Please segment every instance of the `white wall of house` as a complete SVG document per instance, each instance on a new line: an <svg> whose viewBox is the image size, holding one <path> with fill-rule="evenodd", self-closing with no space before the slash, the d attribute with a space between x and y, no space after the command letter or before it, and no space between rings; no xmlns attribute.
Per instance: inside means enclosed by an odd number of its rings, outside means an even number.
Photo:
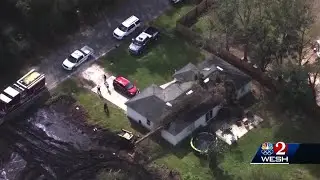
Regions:
<svg viewBox="0 0 320 180"><path fill-rule="evenodd" d="M252 82L251 81L247 83L247 84L237 91L237 99L239 99L251 91L252 86Z"/></svg>
<svg viewBox="0 0 320 180"><path fill-rule="evenodd" d="M163 138L171 144L174 145L178 144L177 140L178 139L174 137L176 136L174 136L169 132L166 130L161 130L161 134L162 138Z"/></svg>
<svg viewBox="0 0 320 180"><path fill-rule="evenodd" d="M153 129L153 124L154 126L153 122L148 121L146 118L131 108L129 107L127 107L127 116L131 118L133 120L140 124L146 128L150 130Z"/></svg>
<svg viewBox="0 0 320 180"><path fill-rule="evenodd" d="M221 107L222 106L217 106L213 108L212 111L211 119L206 120L206 114L205 114L199 118L193 123L191 124L179 133L175 135L171 134L170 132L166 130L162 130L161 133L162 137L167 140L167 141L173 145L176 145L188 136L198 128L201 126L206 126L208 122L214 118L217 114Z"/></svg>

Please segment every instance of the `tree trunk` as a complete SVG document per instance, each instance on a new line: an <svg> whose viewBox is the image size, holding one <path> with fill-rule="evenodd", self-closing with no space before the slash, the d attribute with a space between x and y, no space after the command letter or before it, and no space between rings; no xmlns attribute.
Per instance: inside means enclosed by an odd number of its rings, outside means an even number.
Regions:
<svg viewBox="0 0 320 180"><path fill-rule="evenodd" d="M228 52L230 51L229 42L228 38L229 40L228 35L229 37L228 33L226 33L225 40L226 43L226 47L225 47Z"/></svg>
<svg viewBox="0 0 320 180"><path fill-rule="evenodd" d="M244 44L244 49L243 60L247 61L248 59L248 42L247 40L245 46Z"/></svg>

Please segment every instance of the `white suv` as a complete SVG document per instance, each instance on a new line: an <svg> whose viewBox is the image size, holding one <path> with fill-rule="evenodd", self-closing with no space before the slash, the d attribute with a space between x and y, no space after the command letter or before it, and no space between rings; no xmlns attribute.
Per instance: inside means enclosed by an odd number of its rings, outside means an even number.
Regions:
<svg viewBox="0 0 320 180"><path fill-rule="evenodd" d="M120 40L124 38L126 36L132 33L135 29L141 25L141 21L135 16L132 16L127 19L119 26L114 30L113 35L115 38Z"/></svg>

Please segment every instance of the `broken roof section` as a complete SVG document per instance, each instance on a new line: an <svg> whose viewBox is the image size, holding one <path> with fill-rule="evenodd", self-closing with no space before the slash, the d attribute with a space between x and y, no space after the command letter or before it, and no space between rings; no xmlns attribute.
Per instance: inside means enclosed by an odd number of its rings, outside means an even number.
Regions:
<svg viewBox="0 0 320 180"><path fill-rule="evenodd" d="M198 68L194 65L195 64L189 63L188 64L179 70L174 73L173 77L178 81L185 82L190 81L194 81L198 73Z"/></svg>
<svg viewBox="0 0 320 180"><path fill-rule="evenodd" d="M174 119L176 123L182 125L171 130L173 134L175 134L182 130L186 125L195 120L207 112L216 105L220 104L223 99L216 97L214 97L213 90L216 86L217 79L219 75L223 75L234 81L237 89L239 89L249 82L251 78L236 68L215 56L212 59L203 61L197 65L190 63L175 72L173 77L177 80L163 89L154 84L144 90L126 103L126 105L156 124L166 122ZM202 76L203 84L199 85L199 76Z"/></svg>
<svg viewBox="0 0 320 180"><path fill-rule="evenodd" d="M140 93L131 99L127 102L126 103L127 106L133 109L140 114L148 119L148 120L153 121L157 120L164 112L166 109L166 103L163 99L163 89L154 84L152 84L152 85L146 88Z"/></svg>

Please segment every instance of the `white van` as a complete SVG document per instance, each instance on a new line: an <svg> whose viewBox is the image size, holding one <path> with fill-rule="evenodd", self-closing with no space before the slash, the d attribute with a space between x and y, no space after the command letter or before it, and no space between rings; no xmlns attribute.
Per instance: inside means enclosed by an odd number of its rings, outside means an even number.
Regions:
<svg viewBox="0 0 320 180"><path fill-rule="evenodd" d="M141 21L135 16L134 15L130 17L123 22L114 30L113 35L115 38L120 40L124 38L126 36L132 33L135 29L141 25Z"/></svg>

